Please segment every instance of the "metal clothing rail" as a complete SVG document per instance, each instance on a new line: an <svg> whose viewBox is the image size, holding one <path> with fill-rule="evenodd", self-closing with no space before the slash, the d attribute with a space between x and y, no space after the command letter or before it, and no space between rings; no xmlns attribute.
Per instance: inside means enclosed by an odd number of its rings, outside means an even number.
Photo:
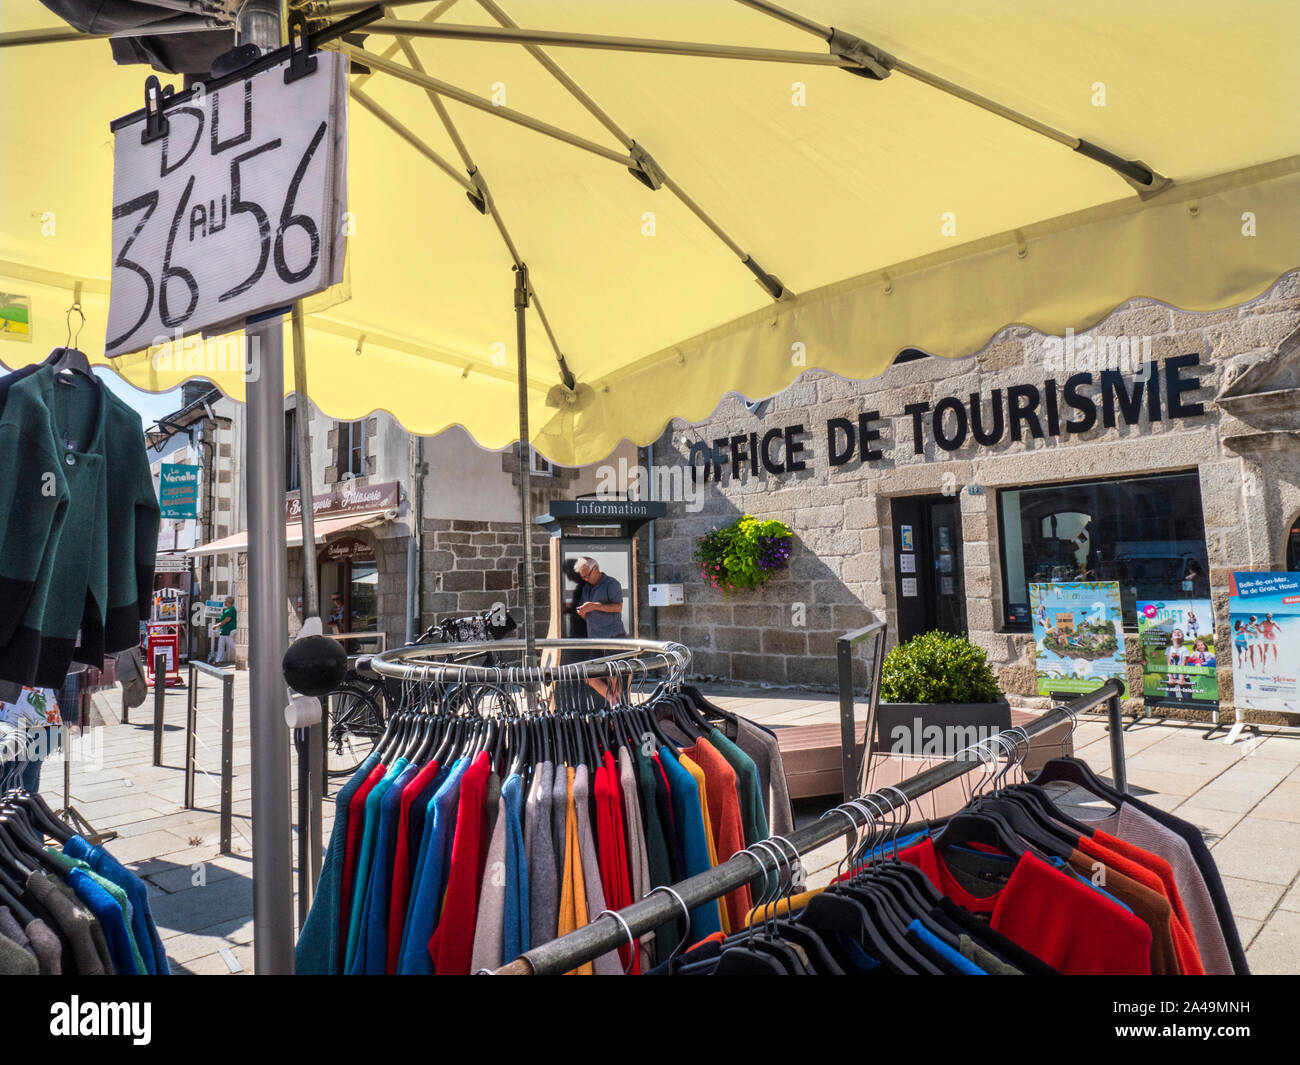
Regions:
<svg viewBox="0 0 1300 1065"><path fill-rule="evenodd" d="M671 890L654 891L636 903L529 951L496 971L496 975L552 975L565 973L629 942L694 908L717 899L763 875L756 871L756 860L746 854L737 854L722 864L672 886ZM1116 787L1124 791L1122 720L1120 698L1124 689L1118 680L1110 680L1094 691L1048 711L1029 724L995 734L985 744L1027 740L1104 703L1108 708L1112 762ZM966 757L958 756L871 796L871 805L882 815L988 763L972 749ZM825 816L785 837L789 849L801 855L847 835L843 818ZM850 808L839 807L848 818Z"/></svg>
<svg viewBox="0 0 1300 1065"><path fill-rule="evenodd" d="M398 648L373 656L368 667L383 676L403 681L458 683L500 683L537 685L594 678L625 677L666 670L666 679L673 683L683 678L691 663L691 650L680 644L639 639L546 639L529 642L519 638L480 643L420 644ZM488 649L503 656L528 654L535 648L543 652L586 651L604 652L600 656L565 664L483 666L469 662L442 660L465 655L478 656Z"/></svg>

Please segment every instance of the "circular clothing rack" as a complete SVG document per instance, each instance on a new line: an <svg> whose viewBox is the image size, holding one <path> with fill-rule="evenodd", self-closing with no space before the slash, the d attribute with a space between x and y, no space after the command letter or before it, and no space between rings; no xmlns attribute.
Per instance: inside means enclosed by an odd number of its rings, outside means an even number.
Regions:
<svg viewBox="0 0 1300 1065"><path fill-rule="evenodd" d="M679 684L685 677L692 660L691 650L681 644L638 639L549 639L533 641L542 661L534 665L523 662L528 647L525 639L508 639L489 642L408 645L378 654L371 659L369 667L381 676L407 682L451 684L474 682L532 686L600 678L652 676L670 684ZM487 649L499 658L519 657L518 665L484 665L468 660L482 655ZM581 653L580 661L563 662L565 652Z"/></svg>

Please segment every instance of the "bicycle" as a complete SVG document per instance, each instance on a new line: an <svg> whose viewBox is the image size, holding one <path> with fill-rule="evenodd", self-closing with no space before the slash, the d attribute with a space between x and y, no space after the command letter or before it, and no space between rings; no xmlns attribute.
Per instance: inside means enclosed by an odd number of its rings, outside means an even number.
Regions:
<svg viewBox="0 0 1300 1065"><path fill-rule="evenodd" d="M334 778L350 776L372 751L387 727L390 705L396 701L395 694L380 675L370 668L371 656L360 656L348 669L342 682L325 696L322 706L326 731L326 776ZM470 626L476 633L481 630L491 639L493 629L499 628L507 632L516 627L513 619L506 615L506 624L497 627L494 614L488 613L467 618L449 618L433 624L415 640L413 644L466 642L467 622L494 621L491 630L477 625ZM485 652L485 664L493 663L489 652Z"/></svg>

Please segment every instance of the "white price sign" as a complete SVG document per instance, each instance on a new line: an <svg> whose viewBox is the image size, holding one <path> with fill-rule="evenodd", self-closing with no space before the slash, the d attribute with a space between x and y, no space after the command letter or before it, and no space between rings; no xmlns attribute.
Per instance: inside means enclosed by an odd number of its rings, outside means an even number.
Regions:
<svg viewBox="0 0 1300 1065"><path fill-rule="evenodd" d="M206 92L199 86L162 109L167 133L150 141L145 111L115 121L112 283L105 354L118 355L173 341L178 335L229 331L251 315L289 304L341 281L345 240L347 115L346 60L337 53L319 52L315 71L285 83L288 60Z"/></svg>

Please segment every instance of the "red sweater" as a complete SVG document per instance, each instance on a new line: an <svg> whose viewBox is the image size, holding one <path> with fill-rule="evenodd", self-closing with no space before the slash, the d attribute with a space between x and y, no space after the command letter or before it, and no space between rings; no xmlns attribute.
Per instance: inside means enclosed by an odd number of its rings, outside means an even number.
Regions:
<svg viewBox="0 0 1300 1065"><path fill-rule="evenodd" d="M1172 869L1165 861L1097 829L1092 837L1082 837L1079 844L1081 851L1135 880L1169 900L1172 909L1171 930L1176 958L1182 975L1204 975L1204 967L1181 898L1173 881ZM1167 882L1150 862L1162 862L1168 877Z"/></svg>
<svg viewBox="0 0 1300 1065"><path fill-rule="evenodd" d="M364 811L365 801L370 792L384 776L387 770L385 765L380 764L375 766L365 780L353 795L348 806L348 819L340 904L340 921L343 932L342 939L346 941L352 902L351 896L357 859L364 828Z"/></svg>
<svg viewBox="0 0 1300 1065"><path fill-rule="evenodd" d="M390 975L396 974L406 913L409 901L411 873L409 832L411 807L415 800L427 787L439 770L438 762L430 760L408 784L402 793L396 843L390 899L386 972Z"/></svg>
<svg viewBox="0 0 1300 1065"><path fill-rule="evenodd" d="M972 895L956 880L930 838L901 851L898 857L921 868L942 894L971 913L990 914L990 926L1064 974L1077 975L1149 975L1151 931L1138 917L1089 887L1028 853L1018 860L1005 886L985 898Z"/></svg>
<svg viewBox="0 0 1300 1065"><path fill-rule="evenodd" d="M491 768L489 751L482 751L462 775L457 816L446 891L442 911L428 945L429 954L437 975L469 975L481 882L487 847L485 806L487 783Z"/></svg>
<svg viewBox="0 0 1300 1065"><path fill-rule="evenodd" d="M596 813L596 841L601 881L607 907L616 911L628 906L633 902L619 778L612 754L607 750L603 757L603 764L595 770L594 789ZM619 948L620 960L629 974L640 975L639 959L630 955L630 947L625 944Z"/></svg>

